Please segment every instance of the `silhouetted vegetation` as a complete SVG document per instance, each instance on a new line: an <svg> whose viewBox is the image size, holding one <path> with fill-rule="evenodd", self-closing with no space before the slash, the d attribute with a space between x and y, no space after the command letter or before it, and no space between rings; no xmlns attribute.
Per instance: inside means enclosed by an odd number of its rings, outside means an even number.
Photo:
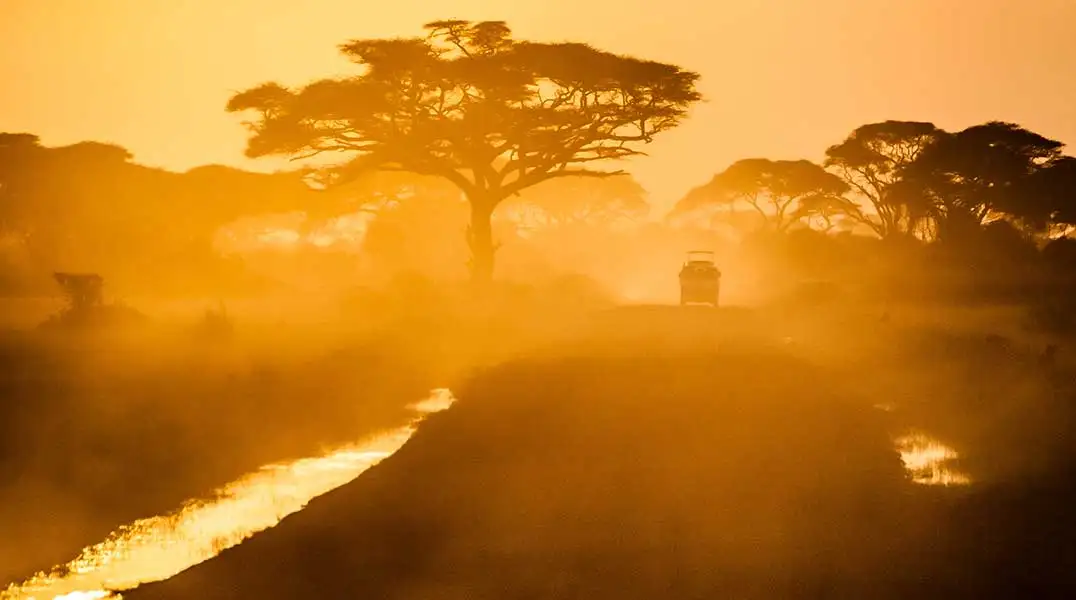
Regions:
<svg viewBox="0 0 1076 600"><path fill-rule="evenodd" d="M202 167L180 174L138 165L127 151L114 145L89 142L55 148L44 147L30 134L0 134L0 235L3 239L4 294L49 294L52 271L98 271L121 291L178 295L189 289L232 293L258 284L241 267L219 256L213 246L213 235L219 228L243 216L299 210L317 212L324 198L309 190L298 173L256 174L221 166Z"/></svg>
<svg viewBox="0 0 1076 600"><path fill-rule="evenodd" d="M146 318L136 310L118 303L106 303L104 297L104 279L96 274L54 273L55 280L63 288L69 304L60 312L51 317L40 326L47 328L72 329L105 328L115 328L140 323Z"/></svg>
<svg viewBox="0 0 1076 600"><path fill-rule="evenodd" d="M217 164L176 172L139 164L125 148L96 140L49 148L32 133L0 133L0 294L6 302L0 350L0 584L61 562L123 523L166 511L263 464L308 455L405 421L405 406L435 387L453 387L462 402L429 422L395 457L272 530L168 582L133 591L130 599L228 596L561 597L1042 597L1075 587L1076 526L1069 513L1076 494L1076 374L1070 350L1076 325L1076 161L1058 140L999 120L949 132L929 122L889 120L860 126L812 160L749 157L721 166L664 214L633 174L598 166L630 164L657 135L680 126L698 101L698 75L680 66L613 54L580 43L520 41L504 22L429 22L420 38L351 40L338 47L360 72L295 88L271 82L234 94L224 108L252 115L247 157L341 158L265 174ZM924 489L907 478L891 438L913 427L928 429L957 447L974 484L963 489ZM724 309L674 307L685 251L714 251ZM704 301L716 295L710 269Z"/></svg>
<svg viewBox="0 0 1076 600"><path fill-rule="evenodd" d="M1041 472L1059 473L1047 456L1060 457L1075 446L1055 419L1074 410L1027 386L1048 385L1040 372L1022 367L988 376L983 367L1003 370L1022 355L968 337L924 331L921 338L908 329L880 330L882 339L867 339L853 330L808 337L800 359L745 332L761 332L748 314L694 313L669 309L651 316L625 311L525 360L511 361L480 374L458 389L459 404L431 419L404 449L358 480L321 498L274 529L170 580L124 594L134 599L230 595L287 598L305 596L312 580L329 593L423 597L597 597L922 598L1014 597L1071 589L1071 519L1063 518L1071 492L1061 477L1043 488ZM976 436L994 437L1005 449L977 440L965 463L990 481L968 490L918 488L908 480L889 441L907 422L927 416L930 425L966 443ZM1010 393L1035 407L1010 428L999 414L1014 408ZM899 398L903 408L892 416L869 406L873 402ZM946 366L980 370L976 383ZM901 397L921 387L930 397ZM1031 444L1033 436L1045 436L1050 445ZM1072 382L1055 390L1072 394ZM983 398L979 386L998 394Z"/></svg>
<svg viewBox="0 0 1076 600"><path fill-rule="evenodd" d="M714 177L708 184L692 189L670 213L670 222L681 227L710 229L744 213L756 212L755 225L736 224L740 230L753 230L745 250L794 278L831 280L865 289L875 299L901 300L924 299L1032 304L1040 314L1070 294L1076 274L1061 257L1069 241L1065 236L1076 224L1070 214L1076 202L1076 181L1071 178L1073 158L1062 154L1063 144L1010 123L992 122L949 133L929 123L888 121L858 127L845 141L826 150L826 159L820 166L807 161L740 160ZM1058 319L1041 317L1035 321L1044 327L1062 327Z"/></svg>
<svg viewBox="0 0 1076 600"><path fill-rule="evenodd" d="M237 94L227 105L230 112L257 111L247 155L254 157L276 154L292 156L339 152L355 155L352 161L323 173L325 185L333 186L372 169L394 169L446 178L467 197L471 210L468 236L474 277L480 281L492 277L495 247L490 218L500 203L527 188L558 177L603 177L611 174L589 168L592 163L642 154L634 146L650 142L654 135L677 126L689 105L701 98L693 88L698 75L671 65L619 56L576 43L549 44L514 40L506 23L450 20L428 23L425 38L352 40L339 48L353 62L368 67L364 74L346 79L317 81L295 92L273 82Z"/></svg>
<svg viewBox="0 0 1076 600"><path fill-rule="evenodd" d="M831 279L866 288L879 297L929 294L938 297L1049 303L1070 286L1073 272L1065 235L1073 225L1073 159L1063 154L1059 143L1011 124L990 123L950 134L926 123L887 122L860 127L843 142L828 149L825 163L743 159L687 194L661 224L651 219L646 191L629 175L562 177L565 171L498 202L489 224L502 250L502 275L509 280L585 273L620 295L630 288L669 288L647 297L665 297L676 283L653 273L655 256L670 270L683 251L699 246L715 248L734 286L748 287L751 276L762 282L764 296L797 279ZM3 136L4 284L9 295L48 294L47 273L83 269L101 272L119 293L200 298L329 285L341 291L355 285L381 284L407 271L438 280L461 278L473 249L465 241L473 216L469 199L450 179L369 168L345 180L337 168L261 174L212 165L179 174L139 166L119 147L90 143L61 148L42 148L32 135ZM309 187L312 178L332 181L330 188Z"/></svg>

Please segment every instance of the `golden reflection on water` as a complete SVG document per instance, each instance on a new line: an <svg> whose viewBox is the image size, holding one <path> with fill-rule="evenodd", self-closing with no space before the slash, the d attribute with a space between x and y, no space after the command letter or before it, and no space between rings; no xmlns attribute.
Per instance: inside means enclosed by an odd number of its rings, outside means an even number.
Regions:
<svg viewBox="0 0 1076 600"><path fill-rule="evenodd" d="M267 466L217 491L211 499L188 502L174 514L140 520L119 529L103 542L85 549L75 560L48 573L41 573L27 581L0 591L0 600L97 600L118 595L110 592L131 589L140 584L166 579L188 568L211 558L257 533L274 526L286 516L302 509L312 499L347 483L403 446L415 431L423 416L449 407L455 401L449 389L437 389L426 399L410 407L419 415L411 424L316 458L301 459L291 463Z"/></svg>
<svg viewBox="0 0 1076 600"><path fill-rule="evenodd" d="M956 451L937 440L920 432L913 432L897 439L897 446L906 469L910 472L915 483L927 485L968 485L971 481L968 476L954 469L947 463L960 457Z"/></svg>
<svg viewBox="0 0 1076 600"><path fill-rule="evenodd" d="M188 568L211 558L257 533L274 526L286 516L302 509L312 499L347 483L403 446L416 430L423 416L446 409L456 400L448 389L436 389L426 399L411 406L418 416L411 424L316 458L301 459L287 464L269 465L217 491L211 499L190 501L173 514L141 520L121 528L100 543L85 549L76 559L48 573L41 573L27 581L0 591L1 600L118 600L120 592L144 583L166 579ZM971 478L946 464L959 456L953 449L921 432L913 432L897 439L896 444L902 459L914 482L927 485L967 485Z"/></svg>

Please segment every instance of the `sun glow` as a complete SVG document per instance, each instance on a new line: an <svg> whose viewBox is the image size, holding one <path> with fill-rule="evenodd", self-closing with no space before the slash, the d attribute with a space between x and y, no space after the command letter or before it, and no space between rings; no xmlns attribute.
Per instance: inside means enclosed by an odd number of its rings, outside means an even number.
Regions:
<svg viewBox="0 0 1076 600"><path fill-rule="evenodd" d="M427 398L409 407L418 415L412 423L318 458L307 458L285 464L269 465L217 491L211 499L190 501L174 514L141 520L119 529L103 542L87 548L75 560L48 573L41 573L27 581L0 591L0 600L100 600L144 583L163 580L206 560L264 530L273 527L288 515L303 509L310 500L349 482L403 446L413 434L424 416L448 408L456 400L448 389L436 389Z"/></svg>

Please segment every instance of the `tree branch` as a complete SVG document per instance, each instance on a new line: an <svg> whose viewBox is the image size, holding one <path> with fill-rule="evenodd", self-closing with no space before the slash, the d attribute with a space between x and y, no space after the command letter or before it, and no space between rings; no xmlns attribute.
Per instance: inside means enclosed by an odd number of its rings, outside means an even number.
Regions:
<svg viewBox="0 0 1076 600"><path fill-rule="evenodd" d="M523 189L551 179L566 177L590 177L605 178L625 174L624 170L610 171L595 171L584 169L560 169L558 170L534 173L520 178L513 182L501 188L505 198L517 194Z"/></svg>

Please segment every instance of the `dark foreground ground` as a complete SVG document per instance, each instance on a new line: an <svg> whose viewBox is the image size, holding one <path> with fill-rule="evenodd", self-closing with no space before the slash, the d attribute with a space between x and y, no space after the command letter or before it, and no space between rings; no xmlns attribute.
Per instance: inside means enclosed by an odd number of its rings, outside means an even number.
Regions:
<svg viewBox="0 0 1076 600"><path fill-rule="evenodd" d="M397 598L1068 598L1076 596L1076 526L1070 510L1076 495L1071 457L1071 391L1067 376L1037 362L1033 354L992 341L894 329L860 320L857 335L830 334L824 347L767 335L737 336L738 342L713 334L750 323L751 313L698 314L661 311L638 328L609 313L595 323L596 336L582 335L488 369L457 389L458 405L432 418L402 450L356 481L324 496L271 530L168 581L125 593L129 599L356 597ZM965 454L979 483L964 489L927 488L910 483L890 442L909 418L928 418L962 441L994 436L1010 457L996 466L988 458L1003 455L993 444ZM906 408L889 413L871 405L900 398ZM963 430L950 414L968 413ZM934 391L928 399L914 397L920 389ZM854 342L870 332L872 343Z"/></svg>
<svg viewBox="0 0 1076 600"><path fill-rule="evenodd" d="M252 358L246 353L187 341L165 351L156 342L24 335L1 341L0 410L0 587L74 558L82 547L96 543L122 524L174 510L186 499L206 494L261 465L318 453L325 447L345 443L382 428L400 425L408 418L404 405L424 397L433 385L433 376L417 358L396 347L357 345L309 355Z"/></svg>
<svg viewBox="0 0 1076 600"><path fill-rule="evenodd" d="M75 558L83 547L98 542L123 524L176 510L186 499L199 498L265 464L312 456L382 430L401 426L414 416L405 407L426 397L432 388L450 387L470 369L531 346L572 322L570 311L558 311L556 300L511 298L489 310L467 310L443 298L385 297L341 307L269 306L284 318L264 318L259 314L237 313L233 337L207 335L197 313L181 318L147 317L145 322L127 327L95 327L46 331L34 329L40 313L18 322L19 329L0 330L0 589Z"/></svg>
<svg viewBox="0 0 1076 600"><path fill-rule="evenodd" d="M89 354L114 358L86 361L86 346L12 347L6 384L22 401L5 405L4 501L0 506L0 564L12 580L70 558L119 524L165 511L264 462L302 455L403 420L402 407L435 386L452 386L461 404L430 421L404 449L371 472L245 544L172 579L124 595L131 598L351 596L398 597L889 597L1070 597L1076 534L1068 508L1076 498L1072 473L1073 376L1065 365L1042 366L1037 342L998 342L977 329L925 324L899 312L883 322L875 311L820 310L799 314L729 309L633 307L595 313L570 327L534 319L486 321L484 339L473 322L447 327L413 319L393 338L363 336L316 341L314 352L215 354L198 345L154 357L127 346L139 360L110 352ZM977 484L966 490L925 489L908 483L889 439L911 425L923 427L959 448ZM876 410L876 404L899 406L893 413Z"/></svg>
<svg viewBox="0 0 1076 600"><path fill-rule="evenodd" d="M824 374L794 358L751 350L720 350L645 356L590 348L584 357L537 358L501 365L459 390L460 403L431 419L400 452L353 483L324 496L264 534L166 582L146 586L125 596L132 599L354 597L401 598L696 598L927 598L1038 597L1073 593L1072 528L1059 494L1072 498L1072 485L1058 483L1046 489L975 488L961 492L921 488L910 484L889 441L891 424L885 414L835 392Z"/></svg>

